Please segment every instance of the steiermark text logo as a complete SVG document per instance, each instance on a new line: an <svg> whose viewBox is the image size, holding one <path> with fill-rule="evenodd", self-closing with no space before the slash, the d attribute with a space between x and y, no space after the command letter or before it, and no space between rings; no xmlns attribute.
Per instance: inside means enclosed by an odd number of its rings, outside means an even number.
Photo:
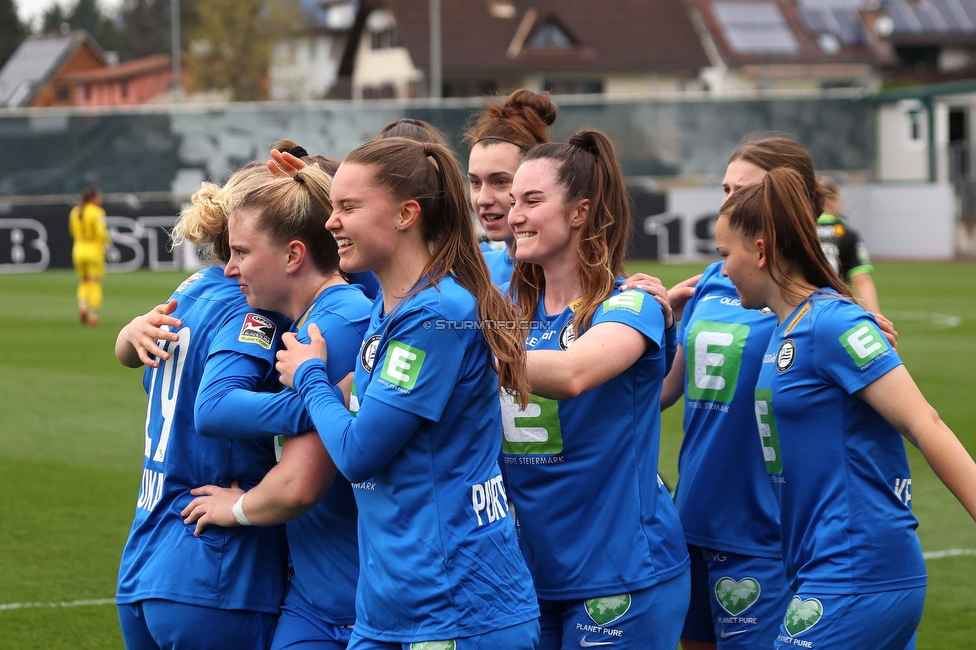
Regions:
<svg viewBox="0 0 976 650"><path fill-rule="evenodd" d="M584 606L587 613L592 620L598 625L605 626L619 619L626 614L630 607L632 601L629 593L619 595L589 599L584 601Z"/></svg>
<svg viewBox="0 0 976 650"><path fill-rule="evenodd" d="M732 577L723 577L715 584L715 596L721 606L732 615L736 616L748 609L757 601L761 593L760 583L752 577L747 577L737 582Z"/></svg>
<svg viewBox="0 0 976 650"><path fill-rule="evenodd" d="M803 600L798 596L794 596L787 611L785 619L785 626L788 632L792 636L796 636L810 629L820 621L823 615L824 611L822 604L818 599L814 598Z"/></svg>
<svg viewBox="0 0 976 650"><path fill-rule="evenodd" d="M436 641L416 642L410 644L410 650L456 650L456 644L455 640L448 640L444 641Z"/></svg>
<svg viewBox="0 0 976 650"><path fill-rule="evenodd" d="M427 353L420 349L412 347L399 341L391 340L386 352L381 374L381 378L392 384L411 391L415 386Z"/></svg>

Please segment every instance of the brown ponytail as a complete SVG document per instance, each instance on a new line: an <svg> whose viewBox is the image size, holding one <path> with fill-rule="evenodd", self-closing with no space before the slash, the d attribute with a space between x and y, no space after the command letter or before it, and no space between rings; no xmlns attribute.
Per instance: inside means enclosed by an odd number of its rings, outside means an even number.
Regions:
<svg viewBox="0 0 976 650"><path fill-rule="evenodd" d="M577 132L567 143L553 143L538 145L527 154L525 160L543 159L553 161L557 169L557 183L565 189L567 202L590 199L589 215L582 225L577 253L577 273L583 293L581 306L576 310L573 323L576 332L581 333L588 328L597 309L612 293L617 277L624 274L624 260L631 229L631 210L622 172L611 141L605 134L593 129ZM523 320L527 321L533 318L545 282L541 266L518 261L515 266L511 286Z"/></svg>
<svg viewBox="0 0 976 650"><path fill-rule="evenodd" d="M782 167L769 171L761 182L742 188L730 196L722 208L721 214L728 217L730 227L748 238L762 238L765 243L771 276L778 287L787 295L799 300L807 298L795 276L816 287L829 287L838 294L853 300L850 289L838 276L824 254L816 230L816 220L812 214L804 178L800 173L790 168Z"/></svg>
<svg viewBox="0 0 976 650"><path fill-rule="evenodd" d="M409 296L434 285L449 274L476 298L482 322L509 323L517 321L515 307L492 283L483 257L477 246L460 169L450 150L441 145L394 137L369 142L350 152L343 162L373 166L376 181L385 186L397 201L415 200L421 207L420 225L422 235L431 247L432 257L421 273L427 280L410 291ZM528 404L529 386L525 363L525 350L519 330L502 327L483 327L482 332L495 359L500 386L518 395L523 407Z"/></svg>

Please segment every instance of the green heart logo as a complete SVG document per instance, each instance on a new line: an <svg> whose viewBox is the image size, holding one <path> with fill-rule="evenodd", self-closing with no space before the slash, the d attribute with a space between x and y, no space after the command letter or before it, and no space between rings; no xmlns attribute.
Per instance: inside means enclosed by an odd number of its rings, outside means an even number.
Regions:
<svg viewBox="0 0 976 650"><path fill-rule="evenodd" d="M590 599L584 601L584 606L591 619L597 624L603 626L607 625L621 618L629 609L631 605L631 597L629 593L625 593L620 595Z"/></svg>
<svg viewBox="0 0 976 650"><path fill-rule="evenodd" d="M818 599L814 598L803 600L798 596L794 596L787 611L785 619L785 626L788 632L792 637L800 634L811 628L819 622L823 615L824 611L822 604Z"/></svg>
<svg viewBox="0 0 976 650"><path fill-rule="evenodd" d="M730 577L723 577L715 585L715 596L722 607L733 616L737 616L753 605L758 599L761 593L761 587L759 582L753 578L747 577L738 582Z"/></svg>
<svg viewBox="0 0 976 650"><path fill-rule="evenodd" d="M456 642L453 640L447 640L445 641L432 641L411 643L410 650L456 650Z"/></svg>

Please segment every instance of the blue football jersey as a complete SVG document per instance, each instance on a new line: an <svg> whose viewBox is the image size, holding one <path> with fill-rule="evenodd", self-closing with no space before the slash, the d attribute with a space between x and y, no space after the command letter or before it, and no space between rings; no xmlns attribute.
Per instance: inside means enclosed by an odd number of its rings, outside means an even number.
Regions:
<svg viewBox="0 0 976 650"><path fill-rule="evenodd" d="M504 432L503 453L508 491L519 520L519 541L541 599L555 600L588 598L647 588L682 573L690 562L675 507L657 474L660 440L660 410L658 404L666 366L664 318L662 308L648 293L632 290L621 292L618 287L593 315L592 327L605 322L623 323L644 335L651 342L645 354L627 370L605 383L574 398L556 401L532 395L529 407L522 411L510 396L502 396ZM575 341L572 306L553 316L546 315L541 298L527 340L527 350L565 350Z"/></svg>
<svg viewBox="0 0 976 650"><path fill-rule="evenodd" d="M780 558L782 553L780 540L779 507L769 483L754 414L754 392L765 351L776 324L776 316L770 312L744 309L730 280L722 275L722 262L707 267L685 309L677 337L685 352L686 365L684 435L679 457L679 476L675 500L687 540L694 545L758 557Z"/></svg>
<svg viewBox="0 0 976 650"><path fill-rule="evenodd" d="M335 625L352 625L355 621L355 594L359 571L357 528L358 512L349 482L339 472L329 490L312 510L287 524L288 543L294 570L285 602L297 600L302 608ZM328 342L327 374L330 382L336 384L354 370L368 323L372 304L356 286L338 285L324 289L294 327L300 342L309 343L308 325L315 322Z"/></svg>
<svg viewBox="0 0 976 650"><path fill-rule="evenodd" d="M510 282L516 260L510 256L507 249L500 250L489 250L484 253L484 258L488 268L493 285L500 286Z"/></svg>
<svg viewBox="0 0 976 650"><path fill-rule="evenodd" d="M194 427L194 401L208 357L227 351L241 355L241 375L252 374L256 358L264 369L260 376L253 376L253 390L272 390L278 383L273 371L274 356L287 321L283 316L249 308L236 280L225 278L219 267L212 267L185 280L171 297L179 301L174 316L182 321L178 341L161 344L171 357L156 368L145 368L144 385L148 395L143 476L132 527L122 555L117 593L118 604L127 604L146 599L162 599L208 607L277 613L281 604L287 567L284 527L209 528L199 537L193 537L194 525L184 525L180 512L193 499L189 490L208 483L227 487L236 478L245 490L256 485L275 463L273 439L235 440L203 437Z"/></svg>
<svg viewBox="0 0 976 650"><path fill-rule="evenodd" d="M368 638L399 642L472 636L533 620L539 615L531 578L520 552L499 469L501 420L496 373L491 364L491 352L481 332L477 303L472 295L449 276L403 301L389 314L383 313L383 301L376 301L355 372L356 398L360 419L374 401L421 418L421 425L380 472L353 486L360 513L360 547L361 569L357 598L357 632Z"/></svg>
<svg viewBox="0 0 976 650"><path fill-rule="evenodd" d="M777 326L767 349L755 393L755 410L767 471L780 500L784 561L793 589L830 594L860 594L925 586L926 570L916 532L917 521L911 511L911 477L902 435L855 394L902 363L879 330L873 317L855 304L837 297L818 295L803 302L783 323Z"/></svg>
<svg viewBox="0 0 976 650"><path fill-rule="evenodd" d="M348 273L349 282L353 285L357 285L368 299L372 301L379 295L381 288L378 280L375 275L370 271L366 271L355 273Z"/></svg>

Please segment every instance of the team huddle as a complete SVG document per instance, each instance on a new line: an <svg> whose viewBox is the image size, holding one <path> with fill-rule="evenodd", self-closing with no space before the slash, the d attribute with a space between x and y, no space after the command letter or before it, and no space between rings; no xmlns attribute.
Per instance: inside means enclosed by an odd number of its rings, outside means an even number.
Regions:
<svg viewBox="0 0 976 650"><path fill-rule="evenodd" d="M631 215L623 174L610 139L598 131L582 130L563 144L548 141L556 110L548 95L519 90L501 104L487 104L467 128L469 192L454 155L437 129L419 120L401 119L336 163L287 140L219 185L204 183L178 221L173 241L192 243L211 266L186 278L168 301L122 328L114 351L124 366L141 367L148 398L143 479L122 559L116 601L127 648L239 648L388 650L630 648L911 648L924 603L926 572L911 510L911 478L902 435L916 445L945 484L976 519L976 464L920 393L896 353L897 334L888 320L864 310L821 247L817 230L826 195L805 149L784 137L746 143L731 155L715 236L722 261L668 291L656 278L624 271ZM674 499L658 475L661 411L684 397L684 436ZM471 209L494 247L479 243Z"/></svg>

